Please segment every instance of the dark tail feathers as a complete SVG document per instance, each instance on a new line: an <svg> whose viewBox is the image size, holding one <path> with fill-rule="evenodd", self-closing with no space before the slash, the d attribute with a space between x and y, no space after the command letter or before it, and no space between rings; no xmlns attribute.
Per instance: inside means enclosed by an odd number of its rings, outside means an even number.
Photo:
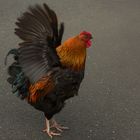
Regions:
<svg viewBox="0 0 140 140"><path fill-rule="evenodd" d="M18 49L13 49L9 51L5 59L5 66L7 63L7 57L11 54L15 55L13 56L15 61L8 67L8 71L9 77L7 80L12 86L12 92L16 94L16 95L22 99L26 98L28 95L29 80L27 78L22 71L22 69L19 64L18 59L18 54L19 56Z"/></svg>

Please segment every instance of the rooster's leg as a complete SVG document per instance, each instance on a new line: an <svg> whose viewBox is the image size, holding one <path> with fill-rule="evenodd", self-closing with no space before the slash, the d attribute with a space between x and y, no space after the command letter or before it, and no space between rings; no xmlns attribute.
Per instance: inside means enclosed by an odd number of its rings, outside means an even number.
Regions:
<svg viewBox="0 0 140 140"><path fill-rule="evenodd" d="M50 123L48 119L46 117L46 128L42 131L45 132L50 136L48 137L52 138L54 136L60 136L61 134L60 133L56 133L50 130Z"/></svg>
<svg viewBox="0 0 140 140"><path fill-rule="evenodd" d="M59 124L53 119L51 121L52 125L49 127L54 128L61 132L64 130L68 130L70 128L62 126Z"/></svg>

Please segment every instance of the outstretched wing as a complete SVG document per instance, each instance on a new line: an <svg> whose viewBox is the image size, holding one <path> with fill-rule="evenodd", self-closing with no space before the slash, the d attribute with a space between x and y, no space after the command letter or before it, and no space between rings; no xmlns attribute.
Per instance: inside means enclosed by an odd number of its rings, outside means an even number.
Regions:
<svg viewBox="0 0 140 140"><path fill-rule="evenodd" d="M37 81L42 77L46 75L48 71L50 71L53 67L57 67L62 65L61 64L55 48L59 45L61 44L62 34L63 36L64 26L62 22L58 31L58 24L57 17L54 11L49 8L45 3L42 7L38 5L37 5L33 7L29 7L29 10L23 14L19 19L18 17L18 22L15 24L19 27L15 29L15 33L24 41L18 45L22 46L18 49L19 56L18 54L19 63L21 66L25 74L29 79L31 83L35 83Z"/></svg>
<svg viewBox="0 0 140 140"><path fill-rule="evenodd" d="M36 5L33 7L29 7L27 12L24 12L22 16L18 18L16 24L18 27L19 28L15 28L15 34L19 36L24 42L20 43L23 44L41 43L45 43L45 45L48 38L52 41L52 45L55 47L56 47L61 44L61 42L64 30L64 24L62 23L60 23L60 27L58 32L58 22L57 17L54 11L51 9L45 4L43 4L42 8L40 5Z"/></svg>

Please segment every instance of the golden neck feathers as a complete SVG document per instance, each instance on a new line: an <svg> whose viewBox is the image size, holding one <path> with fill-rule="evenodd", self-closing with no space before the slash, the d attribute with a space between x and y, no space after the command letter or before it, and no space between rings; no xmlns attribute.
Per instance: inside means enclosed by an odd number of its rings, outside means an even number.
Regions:
<svg viewBox="0 0 140 140"><path fill-rule="evenodd" d="M60 59L62 66L67 67L73 70L79 71L83 69L84 69L85 65L86 53L86 46L85 46L86 44L77 36L72 38L71 38L67 40L61 45L57 47L57 53Z"/></svg>

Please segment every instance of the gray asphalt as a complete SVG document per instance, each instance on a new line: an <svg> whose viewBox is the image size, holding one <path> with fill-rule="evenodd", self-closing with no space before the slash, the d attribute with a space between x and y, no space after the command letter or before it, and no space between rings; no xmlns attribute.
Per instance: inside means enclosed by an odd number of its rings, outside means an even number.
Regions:
<svg viewBox="0 0 140 140"><path fill-rule="evenodd" d="M107 0L109 1L101 0L55 0L0 0L0 140L47 140L49 139L47 135L41 132L44 127L44 117L42 113L34 109L25 102L18 99L18 98L11 94L11 89L9 85L6 81L7 76L6 69L3 63L5 56L9 49L16 47L19 41L19 40L14 34L14 23L16 19L28 6L36 3L40 4L44 2L48 3L50 7L56 11L60 20L65 22L66 29L64 36L64 40L67 38L77 34L81 31L86 30L92 32L94 36L93 48L88 49L86 71L85 78L80 89L79 96L68 101L66 106L62 112L56 116L57 120L63 124L70 127L69 131L64 132L62 137L54 138L54 140L140 140L140 62L140 0Z"/></svg>

